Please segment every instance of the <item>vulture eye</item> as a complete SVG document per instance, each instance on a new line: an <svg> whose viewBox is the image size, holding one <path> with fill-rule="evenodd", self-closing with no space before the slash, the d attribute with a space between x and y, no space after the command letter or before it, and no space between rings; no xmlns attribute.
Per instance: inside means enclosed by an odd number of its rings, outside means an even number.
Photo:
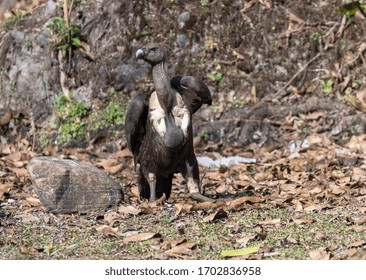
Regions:
<svg viewBox="0 0 366 280"><path fill-rule="evenodd" d="M156 48L155 47L150 49L153 51L156 51Z"/></svg>

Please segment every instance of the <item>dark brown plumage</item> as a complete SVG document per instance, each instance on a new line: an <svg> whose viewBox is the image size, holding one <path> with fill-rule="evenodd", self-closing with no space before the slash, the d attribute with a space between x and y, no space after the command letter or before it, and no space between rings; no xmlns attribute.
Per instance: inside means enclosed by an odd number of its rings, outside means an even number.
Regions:
<svg viewBox="0 0 366 280"><path fill-rule="evenodd" d="M165 194L168 199L170 197L174 173L180 172L186 180L192 198L203 201L212 201L201 194L198 165L193 148L192 121L192 114L198 110L203 104L211 104L211 94L206 85L200 79L190 76L177 76L170 79L167 74L166 51L162 45L155 43L150 43L136 52L136 58L148 62L152 67L155 90L147 101L142 95L138 95L133 98L129 105L126 117L125 131L128 145L134 156L135 166L139 163L139 186L141 198L153 201Z"/></svg>

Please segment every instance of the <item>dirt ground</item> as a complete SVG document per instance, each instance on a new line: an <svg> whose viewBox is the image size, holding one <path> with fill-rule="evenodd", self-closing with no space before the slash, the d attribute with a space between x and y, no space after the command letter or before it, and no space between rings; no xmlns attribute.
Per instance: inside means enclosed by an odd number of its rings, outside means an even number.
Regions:
<svg viewBox="0 0 366 280"><path fill-rule="evenodd" d="M75 9L75 22L83 27L81 35L99 56L97 62L91 62L76 51L68 74L72 77L63 85L76 91L92 80L99 93L90 93L90 114L106 107L106 102L115 101L127 103L133 91L152 91L152 84L149 69L129 59L137 47L152 39L166 43L171 54L170 65L172 73L196 75L203 78L213 94L214 105L201 110L194 120L196 155L218 159L223 157L238 156L255 159L255 163L213 167L200 166L202 183L207 195L220 200L214 203L198 203L189 199L184 181L179 174L175 177L172 198L153 204L139 201L131 156L127 152L122 123L78 136L67 144L57 145L59 131L47 125L57 112L50 102L40 103L43 109L29 108L43 113L33 120L24 108L18 113L11 108L11 98L17 94L24 96L19 82L17 92L10 93L11 82L3 78L1 86L4 96L9 97L9 107L0 105L0 259L224 259L226 251L245 248L250 250L232 257L242 259L366 259L366 133L366 80L365 76L366 20L360 11L348 17L336 9L344 6L344 1L200 1L198 9L194 1L137 1L139 5L105 3L96 16L97 21L89 21L97 4L82 2ZM47 213L41 205L30 181L26 167L31 158L40 155L51 155L78 160L101 168L121 184L125 194L125 202L117 208L101 213L58 215ZM3 43L8 33L37 23L33 17L42 9L37 7L11 30L0 34ZM55 90L61 90L60 69L55 66L51 79ZM11 69L12 61L0 53L0 59ZM49 136L49 142L41 144L40 135ZM117 32L113 28L126 25L130 28ZM107 16L112 10L117 20L113 21ZM104 95L111 88L115 91L112 97ZM94 39L93 34L100 34L102 42ZM11 14L4 13L4 23ZM188 19L181 15L185 12L189 13ZM127 64L119 69L121 60ZM90 120L85 116L86 129Z"/></svg>

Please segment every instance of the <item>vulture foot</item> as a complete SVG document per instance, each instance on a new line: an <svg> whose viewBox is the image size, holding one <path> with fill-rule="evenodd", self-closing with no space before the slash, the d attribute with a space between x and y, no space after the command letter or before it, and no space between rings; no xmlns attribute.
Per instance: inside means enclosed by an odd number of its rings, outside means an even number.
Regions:
<svg viewBox="0 0 366 280"><path fill-rule="evenodd" d="M191 193L190 196L192 199L202 202L215 202L216 200L205 196L199 193Z"/></svg>

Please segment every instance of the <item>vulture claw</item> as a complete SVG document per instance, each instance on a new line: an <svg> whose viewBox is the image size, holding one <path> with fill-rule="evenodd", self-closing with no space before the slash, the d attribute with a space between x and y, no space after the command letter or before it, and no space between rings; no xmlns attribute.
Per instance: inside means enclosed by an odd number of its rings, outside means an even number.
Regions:
<svg viewBox="0 0 366 280"><path fill-rule="evenodd" d="M199 193L191 193L190 196L192 199L202 202L215 202L216 200L205 196Z"/></svg>

